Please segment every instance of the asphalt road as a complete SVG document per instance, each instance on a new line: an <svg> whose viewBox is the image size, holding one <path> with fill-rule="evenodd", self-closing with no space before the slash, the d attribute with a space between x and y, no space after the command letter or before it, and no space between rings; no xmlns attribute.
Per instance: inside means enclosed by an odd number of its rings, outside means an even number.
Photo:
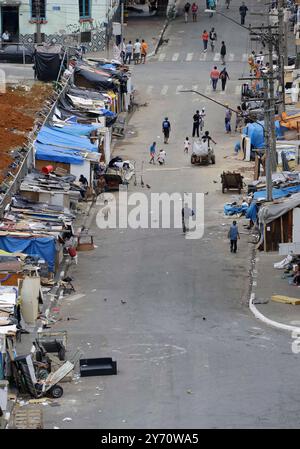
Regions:
<svg viewBox="0 0 300 449"><path fill-rule="evenodd" d="M219 181L222 170L244 164L229 158L238 137L224 135L224 109L193 94L181 94L179 90L197 85L199 90L209 93L208 76L215 54L200 62L202 45L198 35L212 24L235 56L227 66L231 78L225 96L219 92L211 95L219 101L227 101L233 106L238 105L237 80L247 68L242 55L249 52L248 37L245 31L219 17L210 19L203 16L200 23L185 25L181 19L172 24L167 34L168 44L162 47L157 57L144 66L134 67L134 78L140 93L139 100L150 103L135 113L131 120L127 138L117 146L116 154L136 160L138 171L145 160L144 180L152 189L141 188L139 180L135 188L131 182L129 192L141 191L149 196L151 192L209 192L205 197L205 234L201 240L186 240L180 229L129 229L99 230L93 219L92 227L97 247L93 252L80 254L79 264L73 272L78 295L63 300L62 313L64 320L53 328L68 330L71 351L80 347L86 357L112 356L118 361L118 376L83 378L67 386L60 407L44 407L45 427L118 429L135 428L250 428L299 427L298 356L291 353L291 336L266 327L254 319L247 307L248 277L252 247L247 232L240 222L241 237L238 254L229 253L227 230L231 221L222 217L223 204L232 198L232 194L222 195ZM207 113L206 127L217 142L215 167L190 167L189 156L183 155L183 142L186 136L191 136L191 118L195 110L205 105ZM167 151L167 167L153 167L148 164L148 148L154 139L161 145L161 121L166 114L172 123L172 132ZM231 6L237 9L238 1L233 1ZM238 12L230 12L232 17L238 17ZM182 55L173 59L174 52ZM64 422L65 416L73 419ZM252 1L249 6L259 3Z"/></svg>

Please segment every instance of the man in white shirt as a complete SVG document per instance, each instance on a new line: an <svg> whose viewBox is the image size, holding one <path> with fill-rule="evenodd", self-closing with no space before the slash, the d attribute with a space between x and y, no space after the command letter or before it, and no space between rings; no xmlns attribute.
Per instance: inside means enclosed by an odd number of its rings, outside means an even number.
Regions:
<svg viewBox="0 0 300 449"><path fill-rule="evenodd" d="M8 31L4 31L2 35L2 40L5 42L9 42L10 40L10 35Z"/></svg>
<svg viewBox="0 0 300 449"><path fill-rule="evenodd" d="M141 52L141 42L140 44L139 39L136 39L136 41L134 45L134 49L133 58L135 64L138 64L140 62Z"/></svg>
<svg viewBox="0 0 300 449"><path fill-rule="evenodd" d="M157 161L158 161L160 165L163 165L165 162L166 157L166 153L165 150L161 149L158 155Z"/></svg>

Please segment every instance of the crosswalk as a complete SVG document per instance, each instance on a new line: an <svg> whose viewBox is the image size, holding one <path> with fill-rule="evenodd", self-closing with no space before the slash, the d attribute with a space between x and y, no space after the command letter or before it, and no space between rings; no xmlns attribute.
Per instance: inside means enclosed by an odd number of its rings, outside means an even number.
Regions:
<svg viewBox="0 0 300 449"><path fill-rule="evenodd" d="M186 86L182 85L173 86L167 85L160 86L154 85L148 85L145 92L147 96L160 96L162 97L176 95L182 95L182 90L191 90L198 91L208 96L215 95L231 95L241 97L241 86L228 83L224 92L221 89L221 85L217 85L217 90L214 92L212 89L211 83L205 86L193 85ZM190 95L195 96L199 99L201 98L195 93L190 93ZM137 85L135 87L138 92L139 88ZM187 95L186 93L183 95Z"/></svg>
<svg viewBox="0 0 300 449"><path fill-rule="evenodd" d="M221 56L219 52L209 52L203 53L205 52L193 52L183 53L175 52L170 54L162 52L152 57L153 61L166 62L183 62L181 63L190 62L218 62L221 60ZM247 62L249 55L246 53L238 54L232 53L228 53L225 58L226 62Z"/></svg>

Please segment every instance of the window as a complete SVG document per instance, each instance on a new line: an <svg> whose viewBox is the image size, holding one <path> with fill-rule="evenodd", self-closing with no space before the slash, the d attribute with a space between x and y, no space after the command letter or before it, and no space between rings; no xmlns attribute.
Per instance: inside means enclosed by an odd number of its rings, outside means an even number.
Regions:
<svg viewBox="0 0 300 449"><path fill-rule="evenodd" d="M88 18L91 16L90 5L90 0L79 0L79 12L80 18Z"/></svg>
<svg viewBox="0 0 300 449"><path fill-rule="evenodd" d="M37 18L44 19L46 18L46 0L31 0L31 17L34 19L39 19Z"/></svg>

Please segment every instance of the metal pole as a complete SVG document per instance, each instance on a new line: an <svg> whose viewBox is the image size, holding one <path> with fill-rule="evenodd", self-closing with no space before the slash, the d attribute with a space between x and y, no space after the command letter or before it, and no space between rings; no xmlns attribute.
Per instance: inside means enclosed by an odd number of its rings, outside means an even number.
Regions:
<svg viewBox="0 0 300 449"><path fill-rule="evenodd" d="M36 0L36 34L37 44L39 44L42 42L41 35L41 15L40 4L40 0Z"/></svg>
<svg viewBox="0 0 300 449"><path fill-rule="evenodd" d="M124 0L121 0L121 40L120 45L122 49L123 40L123 36L124 20Z"/></svg>
<svg viewBox="0 0 300 449"><path fill-rule="evenodd" d="M283 20L284 16L283 7L283 2L284 1L280 0L280 5L278 13L279 26L278 47L278 69L280 85L280 97L281 103L279 107L279 112L282 113L285 109L285 90L284 73L284 69L285 61L284 63L285 55L284 57L285 51L284 39Z"/></svg>
<svg viewBox="0 0 300 449"><path fill-rule="evenodd" d="M274 81L273 58L273 51L272 30L270 26L269 31L268 47L269 51L269 68L270 66L269 75L269 92L270 96L269 107L270 113L269 124L269 128L266 129L270 131L271 137L270 145L271 159L271 165L272 171L276 171L277 166L276 155L276 141L275 118L275 109L274 86Z"/></svg>
<svg viewBox="0 0 300 449"><path fill-rule="evenodd" d="M263 76L264 103L264 140L266 149L265 170L267 189L267 200L272 202L272 176L270 152L270 135L269 131L270 121L270 102L268 96L268 81L267 76Z"/></svg>

